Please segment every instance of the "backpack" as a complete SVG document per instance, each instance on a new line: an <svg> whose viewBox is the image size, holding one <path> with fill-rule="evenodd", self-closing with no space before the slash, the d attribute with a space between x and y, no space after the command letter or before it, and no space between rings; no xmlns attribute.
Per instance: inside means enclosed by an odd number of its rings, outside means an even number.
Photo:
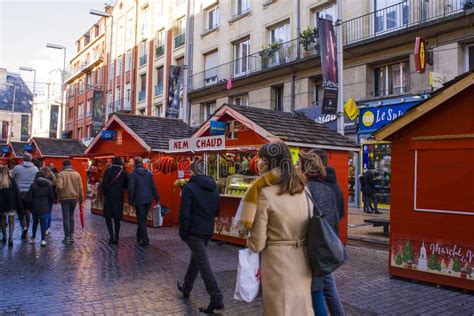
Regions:
<svg viewBox="0 0 474 316"><path fill-rule="evenodd" d="M308 210L309 224L306 239L308 256L313 276L323 276L331 273L343 264L347 259L347 254L346 249L333 229L326 219L324 214L319 211L313 198L308 190L305 190L306 196L308 203ZM309 198L313 203L314 214L311 218L311 211L309 205Z"/></svg>

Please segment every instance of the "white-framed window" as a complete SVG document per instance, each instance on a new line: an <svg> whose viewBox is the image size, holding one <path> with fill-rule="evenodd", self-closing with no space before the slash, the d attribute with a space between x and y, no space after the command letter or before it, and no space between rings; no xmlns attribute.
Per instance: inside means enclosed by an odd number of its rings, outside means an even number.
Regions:
<svg viewBox="0 0 474 316"><path fill-rule="evenodd" d="M163 56L165 52L165 34L164 30L162 30L156 32L155 45L155 58L157 58Z"/></svg>
<svg viewBox="0 0 474 316"><path fill-rule="evenodd" d="M157 15L158 17L162 17L164 14L164 8L163 3L164 5L164 0L154 0L157 2L156 5L157 11Z"/></svg>
<svg viewBox="0 0 474 316"><path fill-rule="evenodd" d="M116 75L117 77L121 76L122 72L122 56L119 56L118 59L117 64L117 68Z"/></svg>
<svg viewBox="0 0 474 316"><path fill-rule="evenodd" d="M124 17L120 17L118 21L117 34L117 49L118 51L122 51L124 46L125 32L125 28Z"/></svg>
<svg viewBox="0 0 474 316"><path fill-rule="evenodd" d="M114 61L112 60L110 64L109 75L109 81L113 81L112 80L114 76Z"/></svg>
<svg viewBox="0 0 474 316"><path fill-rule="evenodd" d="M465 47L465 71L474 71L474 44L473 44Z"/></svg>
<svg viewBox="0 0 474 316"><path fill-rule="evenodd" d="M148 17L149 9L148 5L141 9L141 18L140 31L142 39L145 38L146 38L147 34L148 26Z"/></svg>
<svg viewBox="0 0 474 316"><path fill-rule="evenodd" d="M283 106L284 90L284 86L283 85L279 85L277 86L273 86L271 89L271 102L272 110L281 111L283 111L284 107Z"/></svg>
<svg viewBox="0 0 474 316"><path fill-rule="evenodd" d="M276 43L280 43L278 50L274 52L270 57L270 62L269 60L270 65L275 65L280 64L281 61L285 61L289 60L291 56L287 52L287 45L281 44L290 41L290 26L289 22L285 22L284 24L280 24L270 29L269 30L269 43L272 44Z"/></svg>
<svg viewBox="0 0 474 316"><path fill-rule="evenodd" d="M216 108L216 103L215 101L213 102L209 102L202 104L201 105L200 118L200 122L202 123L208 119L214 112Z"/></svg>
<svg viewBox="0 0 474 316"><path fill-rule="evenodd" d="M128 110L132 107L130 106L131 104L131 90L129 87L126 91L125 99L124 104L124 109Z"/></svg>
<svg viewBox="0 0 474 316"><path fill-rule="evenodd" d="M335 24L336 19L337 19L336 15L337 13L335 4L330 6L326 7L314 12L313 16L314 22L314 26L318 28L318 22L319 18L321 18L333 21Z"/></svg>
<svg viewBox="0 0 474 316"><path fill-rule="evenodd" d="M186 19L185 17L181 17L177 22L178 35L185 34L186 30Z"/></svg>
<svg viewBox="0 0 474 316"><path fill-rule="evenodd" d="M375 78L375 90L374 92L375 96L397 95L409 92L409 80L410 76L409 69L409 61L402 61L400 62L394 63L374 68Z"/></svg>
<svg viewBox="0 0 474 316"><path fill-rule="evenodd" d="M251 0L234 0L235 2L235 15L237 16L242 14L250 10L250 4Z"/></svg>
<svg viewBox="0 0 474 316"><path fill-rule="evenodd" d="M159 96L163 95L164 89L164 67L162 66L158 68L156 68L156 77L157 79L155 87L154 96Z"/></svg>
<svg viewBox="0 0 474 316"><path fill-rule="evenodd" d="M86 116L88 116L92 115L92 99L88 99L86 102Z"/></svg>
<svg viewBox="0 0 474 316"><path fill-rule="evenodd" d="M209 30L211 30L219 26L219 6L215 6L215 7L208 9L206 13L206 31Z"/></svg>
<svg viewBox="0 0 474 316"><path fill-rule="evenodd" d="M132 55L132 51L130 50L126 52L125 68L125 72L127 72L131 70L132 66L132 60L133 56Z"/></svg>
<svg viewBox="0 0 474 316"><path fill-rule="evenodd" d="M250 39L248 38L244 40L234 44L234 76L236 77L244 75L248 73L250 69L249 61L250 47Z"/></svg>
<svg viewBox="0 0 474 316"><path fill-rule="evenodd" d="M163 104L159 103L161 104L158 104L154 106L153 115L159 117L163 117Z"/></svg>
<svg viewBox="0 0 474 316"><path fill-rule="evenodd" d="M205 85L211 85L217 83L218 79L218 68L217 68L219 60L218 56L218 52L217 50L215 51L204 55L205 73L204 78L205 82Z"/></svg>
<svg viewBox="0 0 474 316"><path fill-rule="evenodd" d="M324 89L321 80L314 80L313 95L313 100L312 105L315 106L321 106L322 104L324 93Z"/></svg>
<svg viewBox="0 0 474 316"><path fill-rule="evenodd" d="M241 95L233 97L233 104L239 106L247 107L248 105L248 95Z"/></svg>
<svg viewBox="0 0 474 316"><path fill-rule="evenodd" d="M409 5L410 1L406 1L402 2L398 0L374 0L375 12L376 12L374 21L375 25L375 32L378 33L390 31L395 30L403 26L408 24L409 12ZM429 1L424 1L428 4Z"/></svg>
<svg viewBox="0 0 474 316"><path fill-rule="evenodd" d="M129 11L127 14L127 19L126 30L127 34L126 35L126 39L127 47L131 47L128 45L133 42L134 34L134 25L135 27L134 20L134 13Z"/></svg>
<svg viewBox="0 0 474 316"><path fill-rule="evenodd" d="M79 103L78 106L78 113L77 115L78 119L83 118L84 114L84 103Z"/></svg>

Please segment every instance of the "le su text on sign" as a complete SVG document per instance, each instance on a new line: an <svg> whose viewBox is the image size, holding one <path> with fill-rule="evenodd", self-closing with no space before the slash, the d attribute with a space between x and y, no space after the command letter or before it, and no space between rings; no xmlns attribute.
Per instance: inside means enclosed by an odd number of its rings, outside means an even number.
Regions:
<svg viewBox="0 0 474 316"><path fill-rule="evenodd" d="M197 151L220 150L225 149L225 135L220 135L218 136L203 137L180 139L173 139L169 141L169 152L176 152Z"/></svg>

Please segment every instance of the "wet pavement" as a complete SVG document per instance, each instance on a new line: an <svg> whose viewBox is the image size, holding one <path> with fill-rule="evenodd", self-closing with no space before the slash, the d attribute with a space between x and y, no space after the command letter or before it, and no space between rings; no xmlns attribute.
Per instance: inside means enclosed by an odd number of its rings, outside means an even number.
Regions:
<svg viewBox="0 0 474 316"><path fill-rule="evenodd" d="M68 247L62 244L62 225L59 208L54 208L52 234L48 239L48 246L41 248L38 241L33 245L21 242L18 229L13 249L0 243L0 315L32 314L45 315L63 314L76 315L108 314L113 315L131 314L170 315L198 315L198 308L207 305L208 299L199 277L190 301L182 300L176 290L176 281L182 278L187 267L189 252L185 244L179 240L176 228L165 228L149 229L151 246L144 249L137 246L135 241L136 225L123 223L119 246L109 246L107 233L103 218L86 213L86 231L81 231L76 213L76 242ZM450 289L438 288L431 285L419 284L404 280L390 279L386 268L388 252L360 246L349 246L349 262L336 272L336 278L344 305L348 315L420 315L469 315L474 313L474 296ZM231 245L214 242L209 247L211 262L218 281L224 293L226 306L223 315L262 315L262 308L259 300L250 304L239 302L232 299L235 282L238 248Z"/></svg>

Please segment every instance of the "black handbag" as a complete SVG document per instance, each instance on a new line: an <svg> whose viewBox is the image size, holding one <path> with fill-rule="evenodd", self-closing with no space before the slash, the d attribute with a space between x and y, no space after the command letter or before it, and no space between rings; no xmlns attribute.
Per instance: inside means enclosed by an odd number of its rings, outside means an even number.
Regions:
<svg viewBox="0 0 474 316"><path fill-rule="evenodd" d="M306 238L308 255L313 275L316 276L323 276L333 272L347 260L347 253L345 247L331 226L317 207L315 202L311 195L311 193L306 190L305 191L308 203L308 210L309 224ZM311 213L309 199L313 202L314 215L311 218Z"/></svg>

